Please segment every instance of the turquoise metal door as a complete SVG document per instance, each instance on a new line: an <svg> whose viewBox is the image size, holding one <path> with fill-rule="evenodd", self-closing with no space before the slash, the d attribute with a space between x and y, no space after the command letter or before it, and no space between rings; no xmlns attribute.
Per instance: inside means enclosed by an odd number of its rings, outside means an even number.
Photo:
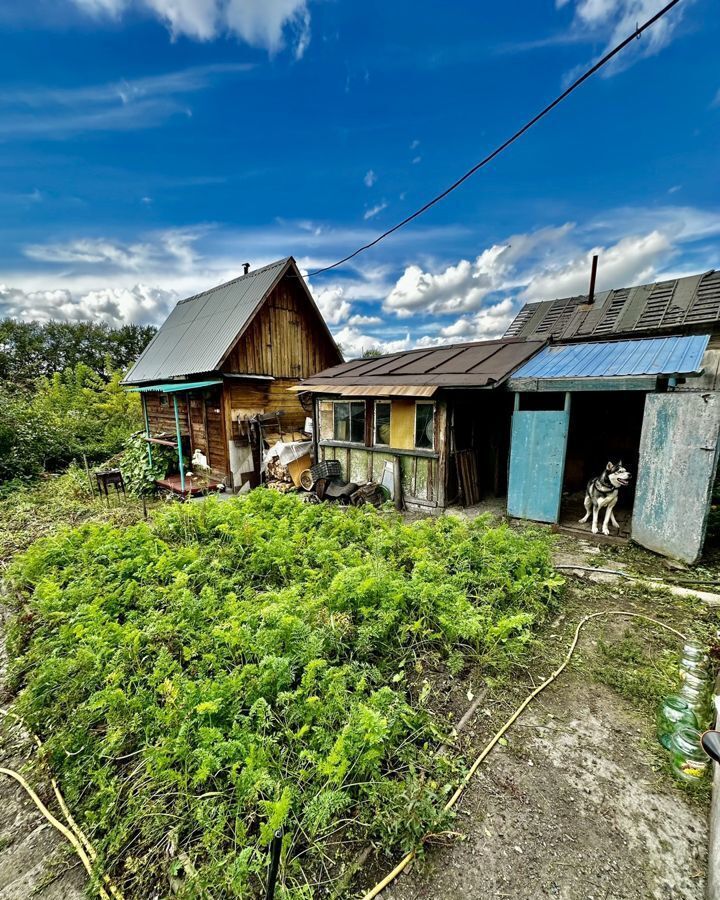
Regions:
<svg viewBox="0 0 720 900"><path fill-rule="evenodd" d="M702 551L718 461L718 439L720 431L720 395L716 392L696 393L678 392L662 394L650 394L646 397L631 535L636 542L655 552L690 563L696 562Z"/></svg>
<svg viewBox="0 0 720 900"><path fill-rule="evenodd" d="M554 410L519 410L519 394L516 394L512 425L508 493L508 514L513 517L551 523L558 523L560 510L570 412L570 394L565 394L565 407L562 411Z"/></svg>

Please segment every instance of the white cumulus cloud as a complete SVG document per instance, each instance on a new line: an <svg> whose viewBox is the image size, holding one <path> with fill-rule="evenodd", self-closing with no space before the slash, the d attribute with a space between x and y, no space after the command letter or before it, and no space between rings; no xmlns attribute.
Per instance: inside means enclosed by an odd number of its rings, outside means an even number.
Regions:
<svg viewBox="0 0 720 900"><path fill-rule="evenodd" d="M342 287L329 287L313 291L313 295L316 303L325 320L331 325L336 325L348 319L351 311L351 303L344 296L344 291Z"/></svg>
<svg viewBox="0 0 720 900"><path fill-rule="evenodd" d="M592 256L596 253L600 259L596 288L600 290L629 286L653 281L660 265L670 258L673 247L669 236L655 229L647 235L625 237L612 245L605 247L600 246L592 248L558 265L549 266L544 270L533 275L523 293L524 297L531 300L574 296L586 292L588 288Z"/></svg>
<svg viewBox="0 0 720 900"><path fill-rule="evenodd" d="M65 289L28 291L21 288L0 284L0 319L8 317L25 321L34 320L101 321L113 326L133 323L138 324L157 324L165 318L179 298L175 292L142 284L129 288L104 288L83 292L70 291Z"/></svg>
<svg viewBox="0 0 720 900"><path fill-rule="evenodd" d="M307 0L71 0L81 11L97 17L108 16L117 19L132 9L149 13L164 23L174 38L182 36L201 41L207 41L225 34L232 34L248 44L276 53L282 49L289 37L296 59L303 55L310 41L310 14Z"/></svg>
<svg viewBox="0 0 720 900"><path fill-rule="evenodd" d="M334 338L341 346L345 359L360 358L365 351L373 349L378 349L385 353L392 353L409 349L414 345L410 333L401 339L387 340L377 336L365 333L358 327L347 325L341 329L333 331Z"/></svg>

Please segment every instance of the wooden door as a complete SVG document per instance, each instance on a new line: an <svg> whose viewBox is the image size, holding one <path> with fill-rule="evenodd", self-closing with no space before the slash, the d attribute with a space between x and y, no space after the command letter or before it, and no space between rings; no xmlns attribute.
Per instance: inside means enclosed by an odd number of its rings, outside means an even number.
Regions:
<svg viewBox="0 0 720 900"><path fill-rule="evenodd" d="M639 544L658 553L690 563L696 562L702 551L718 461L718 439L720 431L720 394L713 392L699 393L680 392L648 395L645 404L631 535Z"/></svg>
<svg viewBox="0 0 720 900"><path fill-rule="evenodd" d="M214 474L224 476L229 475L229 450L225 432L225 424L222 403L222 392L219 386L204 393L204 410L207 439L207 450L208 462Z"/></svg>
<svg viewBox="0 0 720 900"><path fill-rule="evenodd" d="M555 524L559 520L570 412L570 395L566 394L564 410L519 410L516 394L516 407L512 419L508 496L508 514L513 517Z"/></svg>
<svg viewBox="0 0 720 900"><path fill-rule="evenodd" d="M198 449L207 456L208 450L208 439L205 414L205 403L203 395L200 391L195 391L188 394L189 407L190 413L191 445L191 453Z"/></svg>

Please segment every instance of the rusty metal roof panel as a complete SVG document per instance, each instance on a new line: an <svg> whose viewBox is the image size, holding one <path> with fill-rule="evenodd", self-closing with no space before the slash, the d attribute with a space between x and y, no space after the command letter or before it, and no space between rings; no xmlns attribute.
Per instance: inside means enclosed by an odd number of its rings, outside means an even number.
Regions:
<svg viewBox="0 0 720 900"><path fill-rule="evenodd" d="M163 325L138 359L124 380L125 385L164 380L215 371L228 351L251 320L259 306L292 262L289 257L256 270L210 290L178 302Z"/></svg>
<svg viewBox="0 0 720 900"><path fill-rule="evenodd" d="M699 373L702 369L702 360L709 341L709 335L680 336L555 345L547 346L514 373L513 382L523 379L594 378L658 375L686 375Z"/></svg>
<svg viewBox="0 0 720 900"><path fill-rule="evenodd" d="M326 385L378 385L401 386L433 385L446 388L459 387L491 387L504 381L521 365L544 346L545 341L528 341L512 339L450 345L400 352L383 357L352 361L326 370L304 381L303 385L311 386Z"/></svg>
<svg viewBox="0 0 720 900"><path fill-rule="evenodd" d="M691 328L720 322L720 271L710 271L705 273L638 286L618 289L596 295L594 304L588 305L586 295L547 301L534 301L525 305L508 328L506 335L528 339L551 338L568 340L605 338L634 333L645 334Z"/></svg>

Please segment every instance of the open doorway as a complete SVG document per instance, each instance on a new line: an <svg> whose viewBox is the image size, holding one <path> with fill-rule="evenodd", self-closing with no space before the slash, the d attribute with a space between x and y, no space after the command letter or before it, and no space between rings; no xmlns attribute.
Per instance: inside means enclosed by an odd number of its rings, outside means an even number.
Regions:
<svg viewBox="0 0 720 900"><path fill-rule="evenodd" d="M630 538L632 514L639 460L639 452L646 394L642 391L617 391L582 392L572 393L560 519L560 525L590 532L591 521L581 526L578 521L585 513L583 502L588 481L602 473L609 461L622 463L632 474L629 486L621 489L614 513L620 527L619 532L611 526L611 534L624 538Z"/></svg>
<svg viewBox="0 0 720 900"><path fill-rule="evenodd" d="M512 409L512 396L505 392L488 391L456 391L448 395L448 409L450 440L450 449L448 460L446 493L449 503L458 503L463 506L475 506L479 503L507 497L507 462L510 450L510 428Z"/></svg>

